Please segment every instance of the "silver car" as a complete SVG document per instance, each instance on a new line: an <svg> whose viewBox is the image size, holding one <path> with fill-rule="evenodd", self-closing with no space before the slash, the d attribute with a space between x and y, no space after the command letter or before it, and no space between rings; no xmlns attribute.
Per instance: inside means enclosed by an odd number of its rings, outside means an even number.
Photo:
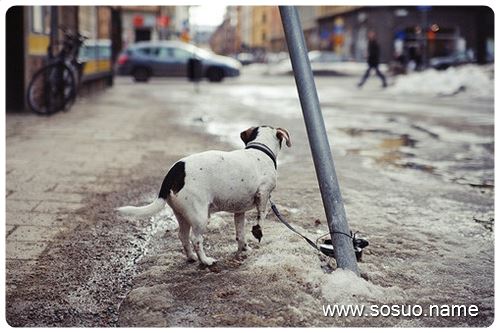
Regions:
<svg viewBox="0 0 500 333"><path fill-rule="evenodd" d="M121 53L118 59L116 71L118 75L132 75L135 81L142 82L148 81L152 77L186 77L188 74L188 61L191 59L198 59L201 63L201 75L212 82L219 82L228 77L237 77L240 73L241 63L232 58L218 55L190 44L185 43L178 41L157 41L155 42L141 42L130 45L126 50Z"/></svg>

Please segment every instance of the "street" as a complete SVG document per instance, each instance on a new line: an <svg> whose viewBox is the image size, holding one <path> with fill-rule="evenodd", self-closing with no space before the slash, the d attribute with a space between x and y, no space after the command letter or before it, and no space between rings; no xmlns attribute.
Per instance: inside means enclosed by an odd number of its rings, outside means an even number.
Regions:
<svg viewBox="0 0 500 333"><path fill-rule="evenodd" d="M332 263L268 214L260 244L250 235L251 223L246 226L251 253L243 255L236 254L233 216L222 212L211 217L205 240L205 250L219 262L209 269L186 261L177 233L177 223L169 208L149 219L134 219L115 215L114 207L146 204L156 197L165 174L176 160L192 153L213 149L228 150L244 148L238 134L251 126L264 125L287 128L291 135L292 148L283 147L278 158L278 184L272 198L288 221L314 240L328 232L293 76L267 74L260 66L249 66L237 79L228 79L219 84L201 82L197 93L194 85L182 79L157 79L139 85L126 77L117 77L113 87L96 95L80 98L70 111L43 118L27 113L7 113L6 136L7 322L13 326L437 326L490 326L494 316L494 117L493 96L477 96L464 92L447 96L401 93L390 87L384 90L375 76L361 89L357 89L358 76L322 76L315 78L350 227L370 242L359 265L362 279L341 270L330 271ZM461 304L478 306L479 315L458 317L324 316L322 306L329 304L414 304L423 306ZM247 220L256 220L256 211L248 212Z"/></svg>

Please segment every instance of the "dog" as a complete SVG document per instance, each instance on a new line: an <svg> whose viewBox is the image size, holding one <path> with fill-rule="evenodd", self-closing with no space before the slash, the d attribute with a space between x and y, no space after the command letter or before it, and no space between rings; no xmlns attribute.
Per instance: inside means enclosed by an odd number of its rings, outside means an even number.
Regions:
<svg viewBox="0 0 500 333"><path fill-rule="evenodd" d="M128 206L117 208L118 212L125 215L140 216L148 216L159 212L167 204L172 208L179 225L179 237L189 262L194 262L197 258L204 265L210 266L216 263L215 259L207 256L203 248L203 238L211 213L222 211L233 213L239 252L251 250L246 241L244 230L245 222L245 213L255 207L257 211L257 221L252 231L256 238L263 237L259 227L267 213L267 206L271 193L275 188L277 180L277 163L276 159L284 141L287 147L291 147L290 135L286 129L267 126L250 127L241 133L240 137L246 148L228 152L211 150L191 155L177 161L168 172L163 181L158 197L151 204L140 207Z"/></svg>

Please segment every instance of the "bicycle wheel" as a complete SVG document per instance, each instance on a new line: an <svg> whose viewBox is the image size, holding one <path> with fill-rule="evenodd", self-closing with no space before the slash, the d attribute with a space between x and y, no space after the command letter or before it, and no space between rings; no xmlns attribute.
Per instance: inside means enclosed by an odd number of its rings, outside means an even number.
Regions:
<svg viewBox="0 0 500 333"><path fill-rule="evenodd" d="M27 96L28 104L32 111L38 114L48 115L64 109L72 104L76 96L76 81L71 69L65 63L55 63L43 67L35 73L28 87Z"/></svg>

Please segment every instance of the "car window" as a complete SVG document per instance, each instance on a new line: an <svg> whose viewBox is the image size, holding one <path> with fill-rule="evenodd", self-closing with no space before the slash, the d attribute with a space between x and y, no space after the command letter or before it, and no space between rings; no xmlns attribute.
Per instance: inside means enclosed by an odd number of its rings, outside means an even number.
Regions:
<svg viewBox="0 0 500 333"><path fill-rule="evenodd" d="M178 61L186 61L194 55L188 51L180 48L176 48L168 47L167 48L163 48L159 49L158 57L162 59L168 59Z"/></svg>
<svg viewBox="0 0 500 333"><path fill-rule="evenodd" d="M179 60L183 61L185 60L187 61L188 59L193 57L193 53L189 52L186 50L178 48L172 48L173 58L174 56L175 60Z"/></svg>
<svg viewBox="0 0 500 333"><path fill-rule="evenodd" d="M173 58L173 53L171 48L160 48L158 51L158 57L164 59L169 59Z"/></svg>
<svg viewBox="0 0 500 333"><path fill-rule="evenodd" d="M136 49L139 54L149 56L157 56L158 52L158 50L157 48L149 47L144 47Z"/></svg>

